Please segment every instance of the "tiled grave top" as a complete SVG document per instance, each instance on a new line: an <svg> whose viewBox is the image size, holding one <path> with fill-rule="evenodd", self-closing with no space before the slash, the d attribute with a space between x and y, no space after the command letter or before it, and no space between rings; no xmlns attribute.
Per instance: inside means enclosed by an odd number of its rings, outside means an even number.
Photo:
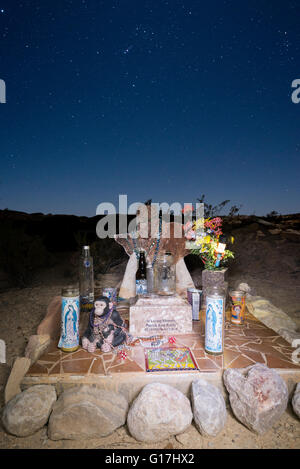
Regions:
<svg viewBox="0 0 300 469"><path fill-rule="evenodd" d="M223 356L214 356L206 354L204 348L205 315L202 310L201 321L193 323L193 333L176 337L176 345L190 347L198 367L200 371L172 371L163 373L196 374L203 372L217 372L227 368L241 368L258 363L263 363L272 368L293 371L300 371L300 365L293 363L291 356L294 349L280 336L260 322L251 314L247 312L245 324L241 326L229 323L230 312L226 312L225 337L225 347ZM111 377L116 374L131 373L146 374L144 351L144 346L149 346L149 339L135 340L134 345L127 351L127 358L123 361L117 354L98 351L90 353L81 348L74 353L65 353L58 349L56 343L52 343L47 351L27 372L26 377L51 377L68 375L77 376L94 376ZM124 309L120 311L124 319L129 315ZM153 372L157 375L163 372Z"/></svg>

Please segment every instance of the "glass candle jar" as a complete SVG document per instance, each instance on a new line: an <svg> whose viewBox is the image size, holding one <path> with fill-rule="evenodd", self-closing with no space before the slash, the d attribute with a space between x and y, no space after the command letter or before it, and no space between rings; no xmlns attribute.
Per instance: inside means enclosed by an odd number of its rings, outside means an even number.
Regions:
<svg viewBox="0 0 300 469"><path fill-rule="evenodd" d="M223 354L224 346L225 312L225 297L226 299L225 289L221 287L216 286L208 289L206 299L206 308L205 331L205 352L215 355L219 355Z"/></svg>
<svg viewBox="0 0 300 469"><path fill-rule="evenodd" d="M63 351L68 352L72 352L77 350L79 346L79 317L80 311L79 288L76 286L70 286L62 289L62 299L61 322L61 334L58 346Z"/></svg>
<svg viewBox="0 0 300 469"><path fill-rule="evenodd" d="M170 296L176 294L176 268L172 254L168 252L166 252L157 257L156 261L154 265L154 293L161 295L165 295Z"/></svg>

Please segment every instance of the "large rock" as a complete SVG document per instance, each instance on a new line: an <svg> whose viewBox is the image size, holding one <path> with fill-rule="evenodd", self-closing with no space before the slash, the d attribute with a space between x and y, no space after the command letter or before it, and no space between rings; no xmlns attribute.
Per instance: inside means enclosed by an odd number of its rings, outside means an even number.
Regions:
<svg viewBox="0 0 300 469"><path fill-rule="evenodd" d="M270 429L273 425L281 416L287 407L288 399L288 390L286 385L282 378L273 370L262 364L258 364L248 367L242 370L234 369L229 369L225 371L223 376L225 385L229 393L230 404L235 415L240 421L250 429L258 434L262 434Z"/></svg>
<svg viewBox="0 0 300 469"><path fill-rule="evenodd" d="M292 400L292 406L294 411L300 420L300 383L298 383L294 394Z"/></svg>
<svg viewBox="0 0 300 469"><path fill-rule="evenodd" d="M169 437L183 432L188 428L192 421L193 416L189 399L183 394L172 386L159 383L152 383L145 386L133 403L128 413L127 424L129 431L134 438L139 441L150 442L155 442L163 440Z"/></svg>
<svg viewBox="0 0 300 469"><path fill-rule="evenodd" d="M2 418L2 422L6 430L10 433L19 437L25 437L33 434L43 427L47 422L53 406L57 398L55 388L49 385L37 385L31 387L12 398L5 406Z"/></svg>
<svg viewBox="0 0 300 469"><path fill-rule="evenodd" d="M194 419L196 425L201 434L208 436L216 436L223 428L226 422L227 415L225 402L221 391L215 386L202 379L198 379L192 383L192 390L191 395Z"/></svg>
<svg viewBox="0 0 300 469"><path fill-rule="evenodd" d="M68 439L74 440L104 437L110 434L119 427L125 424L128 407L127 400L121 395L110 391L102 390L85 385L80 388L76 387L70 389L62 393L54 406L49 422L48 431L49 438L53 440Z"/></svg>

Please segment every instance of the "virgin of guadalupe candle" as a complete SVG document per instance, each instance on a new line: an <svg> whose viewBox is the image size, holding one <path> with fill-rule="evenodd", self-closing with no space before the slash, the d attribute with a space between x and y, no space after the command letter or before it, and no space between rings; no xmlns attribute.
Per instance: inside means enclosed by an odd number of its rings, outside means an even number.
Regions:
<svg viewBox="0 0 300 469"><path fill-rule="evenodd" d="M79 346L79 319L80 309L79 288L71 286L62 289L62 300L61 323L61 334L58 346L63 351L68 352L72 352L77 350Z"/></svg>
<svg viewBox="0 0 300 469"><path fill-rule="evenodd" d="M205 333L205 351L210 354L219 355L223 353L224 345L224 332L225 310L225 292L223 288L217 287L213 287L208 290L206 300L206 310Z"/></svg>

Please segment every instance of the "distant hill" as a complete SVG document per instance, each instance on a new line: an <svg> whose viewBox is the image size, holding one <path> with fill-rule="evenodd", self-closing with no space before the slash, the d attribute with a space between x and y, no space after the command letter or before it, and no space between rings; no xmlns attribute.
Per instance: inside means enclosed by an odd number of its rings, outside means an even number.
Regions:
<svg viewBox="0 0 300 469"><path fill-rule="evenodd" d="M30 214L23 212L5 209L0 211L0 230L9 225L14 231L22 230L27 234L31 236L38 236L42 239L46 249L52 252L58 252L75 251L78 247L78 240L82 240L82 244L86 243L89 244L97 240L96 228L97 222L103 217L99 215L92 217L69 215L62 215L35 213ZM245 227L257 222L257 229L261 227L273 229L279 229L284 232L289 236L289 230L300 230L300 213L297 214L279 215L275 215L271 217L260 217L252 215L238 215L230 218L226 216L223 217L223 223L224 231ZM132 220L133 216L128 216L128 222ZM117 214L117 228L119 217ZM292 237L294 233L290 233Z"/></svg>

